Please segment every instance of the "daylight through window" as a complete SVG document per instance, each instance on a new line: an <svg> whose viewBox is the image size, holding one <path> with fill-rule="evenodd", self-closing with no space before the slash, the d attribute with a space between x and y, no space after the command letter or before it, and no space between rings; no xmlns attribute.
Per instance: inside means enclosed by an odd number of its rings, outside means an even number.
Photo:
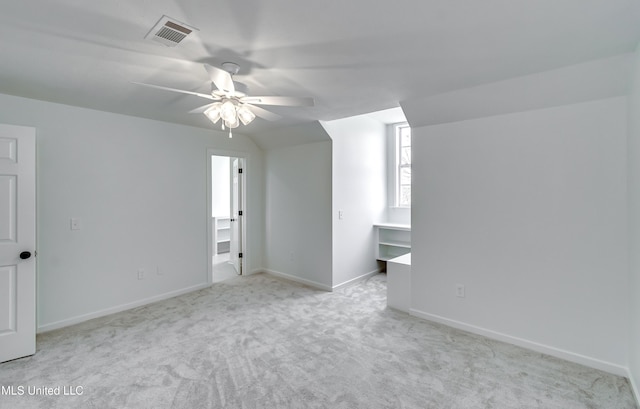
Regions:
<svg viewBox="0 0 640 409"><path fill-rule="evenodd" d="M395 127L396 151L396 205L399 207L411 207L411 130L408 124L400 124Z"/></svg>

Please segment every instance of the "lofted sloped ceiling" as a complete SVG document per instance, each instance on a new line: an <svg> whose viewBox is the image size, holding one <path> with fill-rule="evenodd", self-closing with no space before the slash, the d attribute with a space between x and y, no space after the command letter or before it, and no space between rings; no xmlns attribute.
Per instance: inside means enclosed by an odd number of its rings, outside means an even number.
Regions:
<svg viewBox="0 0 640 409"><path fill-rule="evenodd" d="M186 113L207 101L197 97L141 87L130 81L146 82L205 93L211 91L203 63L219 66L224 61L234 61L241 67L236 79L247 84L252 95L310 96L316 99L315 107L272 109L285 118L274 123L259 119L236 131L252 136L262 147L269 143L263 139L280 128L323 120L331 120L396 107L404 101L608 57L632 51L640 38L640 0L400 0L388 2L329 0L315 2L282 0L221 0L217 1L135 0L92 2L84 0L25 0L1 2L0 20L0 93L9 94L213 129L218 129L202 115ZM143 38L163 14L199 29L172 49Z"/></svg>

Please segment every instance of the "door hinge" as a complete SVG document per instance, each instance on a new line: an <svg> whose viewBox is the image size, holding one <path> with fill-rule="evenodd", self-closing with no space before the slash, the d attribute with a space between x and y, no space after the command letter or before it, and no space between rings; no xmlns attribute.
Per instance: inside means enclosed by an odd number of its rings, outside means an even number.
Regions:
<svg viewBox="0 0 640 409"><path fill-rule="evenodd" d="M238 215L241 216L243 215L243 211L241 209L239 212L238 210Z"/></svg>
<svg viewBox="0 0 640 409"><path fill-rule="evenodd" d="M239 258L243 258L243 254L241 251L238 256Z"/></svg>
<svg viewBox="0 0 640 409"><path fill-rule="evenodd" d="M238 171L239 174L242 174L243 173L243 169L241 168L239 168Z"/></svg>

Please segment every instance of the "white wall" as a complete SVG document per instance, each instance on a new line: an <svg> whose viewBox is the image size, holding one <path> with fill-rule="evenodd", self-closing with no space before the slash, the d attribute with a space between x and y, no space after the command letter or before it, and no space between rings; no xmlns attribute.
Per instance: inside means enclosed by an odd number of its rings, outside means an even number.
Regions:
<svg viewBox="0 0 640 409"><path fill-rule="evenodd" d="M213 156L211 164L212 172L212 217L230 217L230 158L227 156Z"/></svg>
<svg viewBox="0 0 640 409"><path fill-rule="evenodd" d="M418 315L518 343L560 356L623 374L627 364L629 309L626 237L626 97L616 98L431 126L414 129L414 181L412 223L413 256L412 261L413 308ZM466 285L466 298L455 298L455 284Z"/></svg>
<svg viewBox="0 0 640 409"><path fill-rule="evenodd" d="M330 290L332 285L331 222L331 205L332 201L331 180L331 141L325 141L274 149L265 152L266 223L265 230L265 267L268 272Z"/></svg>
<svg viewBox="0 0 640 409"><path fill-rule="evenodd" d="M628 372L630 303L627 240L627 96L634 56L627 54L620 56L401 103L414 132L414 180L412 218L414 314L623 375ZM467 298L454 297L455 284L467 286Z"/></svg>
<svg viewBox="0 0 640 409"><path fill-rule="evenodd" d="M635 52L635 67L633 71L632 85L629 102L628 175L628 189L629 199L628 203L629 215L629 230L630 280L629 293L631 300L630 327L630 360L629 364L631 379L637 398L640 402L640 46Z"/></svg>
<svg viewBox="0 0 640 409"><path fill-rule="evenodd" d="M35 127L37 131L38 324L40 329L50 329L206 285L208 268L207 251L207 148L250 152L254 174L249 181L249 200L257 219L250 230L249 264L256 268L262 265L263 210L262 153L249 139L237 133L232 140L224 133L4 95L0 95L0 122ZM70 232L69 217L80 217L82 230ZM145 280L137 280L137 268L145 268ZM158 266L163 275L155 274Z"/></svg>
<svg viewBox="0 0 640 409"><path fill-rule="evenodd" d="M372 224L385 220L386 196L386 124L363 115L349 118L325 122L320 122L332 139L332 214L331 219L333 228L332 243L333 265L333 288L337 287L360 277L377 272L378 268L375 255L375 232ZM340 210L344 214L342 219L338 218Z"/></svg>

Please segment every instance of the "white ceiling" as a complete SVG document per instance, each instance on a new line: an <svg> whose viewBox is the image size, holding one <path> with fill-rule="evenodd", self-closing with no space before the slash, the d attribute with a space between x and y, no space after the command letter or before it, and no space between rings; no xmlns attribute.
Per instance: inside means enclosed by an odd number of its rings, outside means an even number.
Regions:
<svg viewBox="0 0 640 409"><path fill-rule="evenodd" d="M131 85L131 80L202 92L211 91L203 63L218 65L227 60L242 66L236 79L249 85L251 95L314 96L315 107L272 109L286 118L272 124L260 119L239 131L259 139L261 133L285 126L317 120L331 120L396 107L403 101L593 60L632 51L640 38L640 0L406 0L384 1L358 0L325 0L321 1L261 0L124 0L95 2L84 0L19 0L0 3L0 93L9 94L214 129L204 116L186 112L207 102L197 97ZM163 14L200 29L173 49L143 38Z"/></svg>

